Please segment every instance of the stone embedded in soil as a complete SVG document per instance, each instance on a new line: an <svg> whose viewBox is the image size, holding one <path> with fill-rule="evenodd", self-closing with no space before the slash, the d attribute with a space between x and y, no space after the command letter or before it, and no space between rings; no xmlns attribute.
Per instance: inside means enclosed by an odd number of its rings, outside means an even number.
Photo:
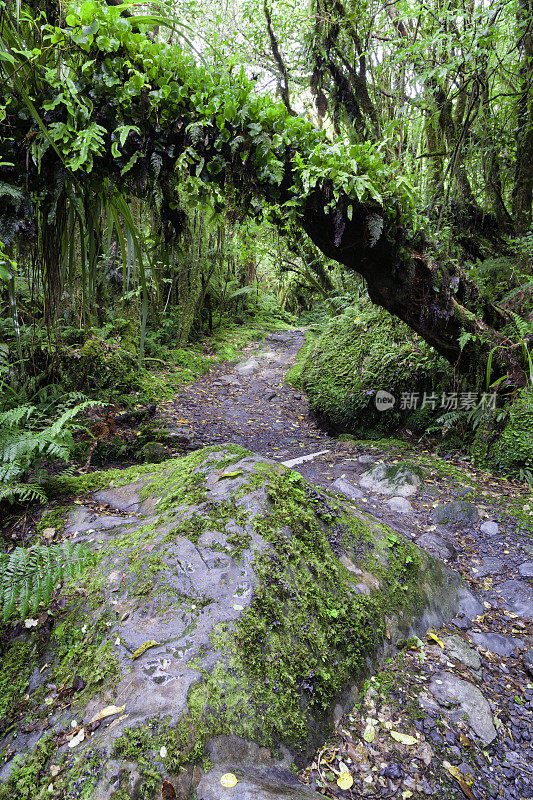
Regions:
<svg viewBox="0 0 533 800"><path fill-rule="evenodd" d="M360 483L362 487L376 493L395 496L406 497L413 495L418 491L421 481L419 473L410 467L403 465L394 465L378 464L373 469L366 472L361 476Z"/></svg>
<svg viewBox="0 0 533 800"><path fill-rule="evenodd" d="M443 641L450 656L460 661L472 670L477 671L481 668L481 660L479 655L475 650L468 646L460 636L456 635L452 635L443 638Z"/></svg>
<svg viewBox="0 0 533 800"><path fill-rule="evenodd" d="M207 749L213 768L202 776L195 795L202 800L255 800L306 800L323 798L300 783L286 762L274 762L271 758L268 750L234 736L218 736L211 740ZM220 781L222 776L227 773L233 773L239 782L233 788L222 788Z"/></svg>
<svg viewBox="0 0 533 800"><path fill-rule="evenodd" d="M471 632L470 637L476 645L488 651L501 656L508 656L519 647L523 647L523 640L505 636L501 634L481 631L482 632Z"/></svg>
<svg viewBox="0 0 533 800"><path fill-rule="evenodd" d="M350 499L360 499L363 497L363 493L358 489L350 482L343 478L337 478L332 484L332 488L340 492Z"/></svg>
<svg viewBox="0 0 533 800"><path fill-rule="evenodd" d="M508 609L514 613L527 619L533 620L533 589L525 582L518 580L506 580L499 588L499 593Z"/></svg>
<svg viewBox="0 0 533 800"><path fill-rule="evenodd" d="M417 544L426 550L432 555L443 560L453 560L456 558L457 552L451 543L436 534L427 532L418 537Z"/></svg>
<svg viewBox="0 0 533 800"><path fill-rule="evenodd" d="M522 656L524 666L527 672L533 677L533 648L527 650Z"/></svg>
<svg viewBox="0 0 533 800"><path fill-rule="evenodd" d="M490 536L499 534L499 526L496 522L492 521L487 521L482 523L480 527L480 531Z"/></svg>
<svg viewBox="0 0 533 800"><path fill-rule="evenodd" d="M483 604L470 589L462 586L459 591L459 607L458 616L471 620L481 615L484 610Z"/></svg>
<svg viewBox="0 0 533 800"><path fill-rule="evenodd" d="M76 534L83 534L90 531L106 530L115 528L125 522L124 517L113 515L99 515L94 513L94 511L84 506L78 506L69 513L66 520L65 532L69 536Z"/></svg>
<svg viewBox="0 0 533 800"><path fill-rule="evenodd" d="M497 734L488 702L478 688L469 682L458 677L448 672L439 672L432 677L429 687L430 691L439 702L446 705L459 705L461 713L466 715L468 723L474 732L487 746L496 738Z"/></svg>
<svg viewBox="0 0 533 800"><path fill-rule="evenodd" d="M478 577L483 577L495 574L500 574L503 570L504 563L501 558L493 557L488 557L483 559L478 567L472 569L472 572Z"/></svg>
<svg viewBox="0 0 533 800"><path fill-rule="evenodd" d="M524 563L519 566L519 573L522 577L529 578L533 578L533 561L529 561Z"/></svg>
<svg viewBox="0 0 533 800"><path fill-rule="evenodd" d="M402 497L393 497L387 501L387 504L391 510L391 511L399 513L409 513L413 508L411 503L406 498Z"/></svg>
<svg viewBox="0 0 533 800"><path fill-rule="evenodd" d="M467 528L474 524L479 518L479 512L476 506L471 502L467 500L455 500L439 504L433 514L434 521L438 524L451 526L461 528Z"/></svg>
<svg viewBox="0 0 533 800"><path fill-rule="evenodd" d="M234 368L236 373L241 376L245 376L250 375L258 370L260 365L258 361L254 358L250 358L238 363Z"/></svg>

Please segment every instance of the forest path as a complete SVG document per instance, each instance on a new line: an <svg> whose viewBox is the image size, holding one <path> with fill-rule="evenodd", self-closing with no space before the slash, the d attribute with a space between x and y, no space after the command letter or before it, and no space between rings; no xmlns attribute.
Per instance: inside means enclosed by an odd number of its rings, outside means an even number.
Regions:
<svg viewBox="0 0 533 800"><path fill-rule="evenodd" d="M340 722L334 742L322 751L327 754L327 770L318 758L301 776L307 784L333 797L458 797L516 800L533 797L533 652L532 648L533 597L533 502L523 487L473 468L466 460L436 457L431 451L396 441L339 441L318 428L310 416L305 395L285 383L285 377L305 339L302 328L267 334L264 340L247 346L239 363L217 367L181 393L161 414L168 423L190 425L197 445L234 443L281 462L322 451L328 451L295 467L309 482L342 492L357 507L377 517L460 573L471 593L457 618L414 648L401 650L382 677L377 676L362 704ZM404 717L405 731L424 741L424 747L392 742L385 729L390 718ZM353 790L344 792L337 787L335 772L329 769L340 761L355 768ZM377 727L371 743L363 734L371 718ZM380 479L380 469L399 474L386 482ZM362 474L371 471L373 475L361 484Z"/></svg>

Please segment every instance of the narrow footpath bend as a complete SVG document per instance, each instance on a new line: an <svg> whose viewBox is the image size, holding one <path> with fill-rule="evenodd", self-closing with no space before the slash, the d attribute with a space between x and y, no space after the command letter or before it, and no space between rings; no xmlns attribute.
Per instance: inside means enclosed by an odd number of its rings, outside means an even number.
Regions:
<svg viewBox="0 0 533 800"><path fill-rule="evenodd" d="M305 395L287 385L284 378L304 341L304 331L295 329L268 334L263 342L248 346L236 366L221 365L182 392L161 414L169 425L186 423L192 430L196 446L232 442L271 459L286 461L322 451L327 451L294 467L310 482L341 492L359 508L376 516L459 572L477 598L446 628L431 634L426 643L414 643L399 652L390 669L394 679L376 676L359 706L339 722L336 737L300 776L307 784L329 796L357 798L459 798L520 800L533 797L533 638L533 501L525 488L475 469L458 459L437 458L425 449L396 442L339 441L318 428L310 416ZM404 715L406 733L413 733L417 744L391 741L386 722ZM346 791L336 784L341 761L353 773L354 785ZM368 733L369 720L376 724L372 734Z"/></svg>

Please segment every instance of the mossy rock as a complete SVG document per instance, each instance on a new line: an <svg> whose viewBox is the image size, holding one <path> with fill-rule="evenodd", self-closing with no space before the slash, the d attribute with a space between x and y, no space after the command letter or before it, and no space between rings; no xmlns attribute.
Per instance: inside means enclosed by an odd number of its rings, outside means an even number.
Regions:
<svg viewBox="0 0 533 800"><path fill-rule="evenodd" d="M311 410L321 422L335 432L371 433L376 439L408 422L412 411L401 408L402 393L418 393L420 406L425 391L429 395L439 387L440 392L450 374L449 365L407 327L382 309L366 306L350 308L329 323L322 334L309 349L301 374L300 384L308 395ZM377 410L376 393L380 391L390 392L395 398L395 404L386 410ZM424 426L428 426L442 411L438 408L424 415Z"/></svg>
<svg viewBox="0 0 533 800"><path fill-rule="evenodd" d="M80 347L74 351L63 350L61 354L61 363L64 380L79 391L92 392L110 391L113 395L130 392L140 387L137 359L114 341L101 339L96 336L92 336Z"/></svg>
<svg viewBox="0 0 533 800"><path fill-rule="evenodd" d="M407 639L455 615L460 580L439 562L380 523L356 511L339 497L309 485L300 475L276 463L264 461L234 445L206 449L158 465L134 467L70 479L70 489L99 488L94 499L115 510L112 518L75 503L66 520L66 535L92 543L98 564L64 588L65 608L57 607L48 637L43 629L19 632L4 648L5 682L16 684L17 701L7 707L0 747L14 757L1 768L0 800L23 800L48 798L50 782L56 796L100 800L154 799L160 796L162 775L177 786L185 774L191 776L185 796L191 797L211 758L218 770L212 743L219 737L234 737L260 748L284 745L298 764L303 763L332 730L334 707L350 708L357 687L399 639ZM279 799L305 796L286 781L287 791L277 789ZM262 772L257 798L266 798L265 776ZM247 781L260 781L250 766ZM75 735L81 743L69 748Z"/></svg>
<svg viewBox="0 0 533 800"><path fill-rule="evenodd" d="M477 429L472 451L474 461L477 465L517 477L527 477L528 472L533 479L533 390L525 387L509 407L507 416L502 423L497 420L501 413L488 410Z"/></svg>
<svg viewBox="0 0 533 800"><path fill-rule="evenodd" d="M169 449L160 443L155 441L150 441L143 445L140 451L140 454L143 461L153 463L159 463L165 460L169 457Z"/></svg>

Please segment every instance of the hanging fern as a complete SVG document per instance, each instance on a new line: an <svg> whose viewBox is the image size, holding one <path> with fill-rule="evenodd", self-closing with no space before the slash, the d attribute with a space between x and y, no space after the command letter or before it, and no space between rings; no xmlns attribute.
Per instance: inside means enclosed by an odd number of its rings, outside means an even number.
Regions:
<svg viewBox="0 0 533 800"><path fill-rule="evenodd" d="M63 545L40 546L29 548L17 548L10 553L0 555L0 591L1 619L5 622L15 614L22 619L26 617L29 611L35 615L40 605L47 607L54 588L66 578L73 578L85 568L95 562L94 554L83 544L71 545L67 543Z"/></svg>

